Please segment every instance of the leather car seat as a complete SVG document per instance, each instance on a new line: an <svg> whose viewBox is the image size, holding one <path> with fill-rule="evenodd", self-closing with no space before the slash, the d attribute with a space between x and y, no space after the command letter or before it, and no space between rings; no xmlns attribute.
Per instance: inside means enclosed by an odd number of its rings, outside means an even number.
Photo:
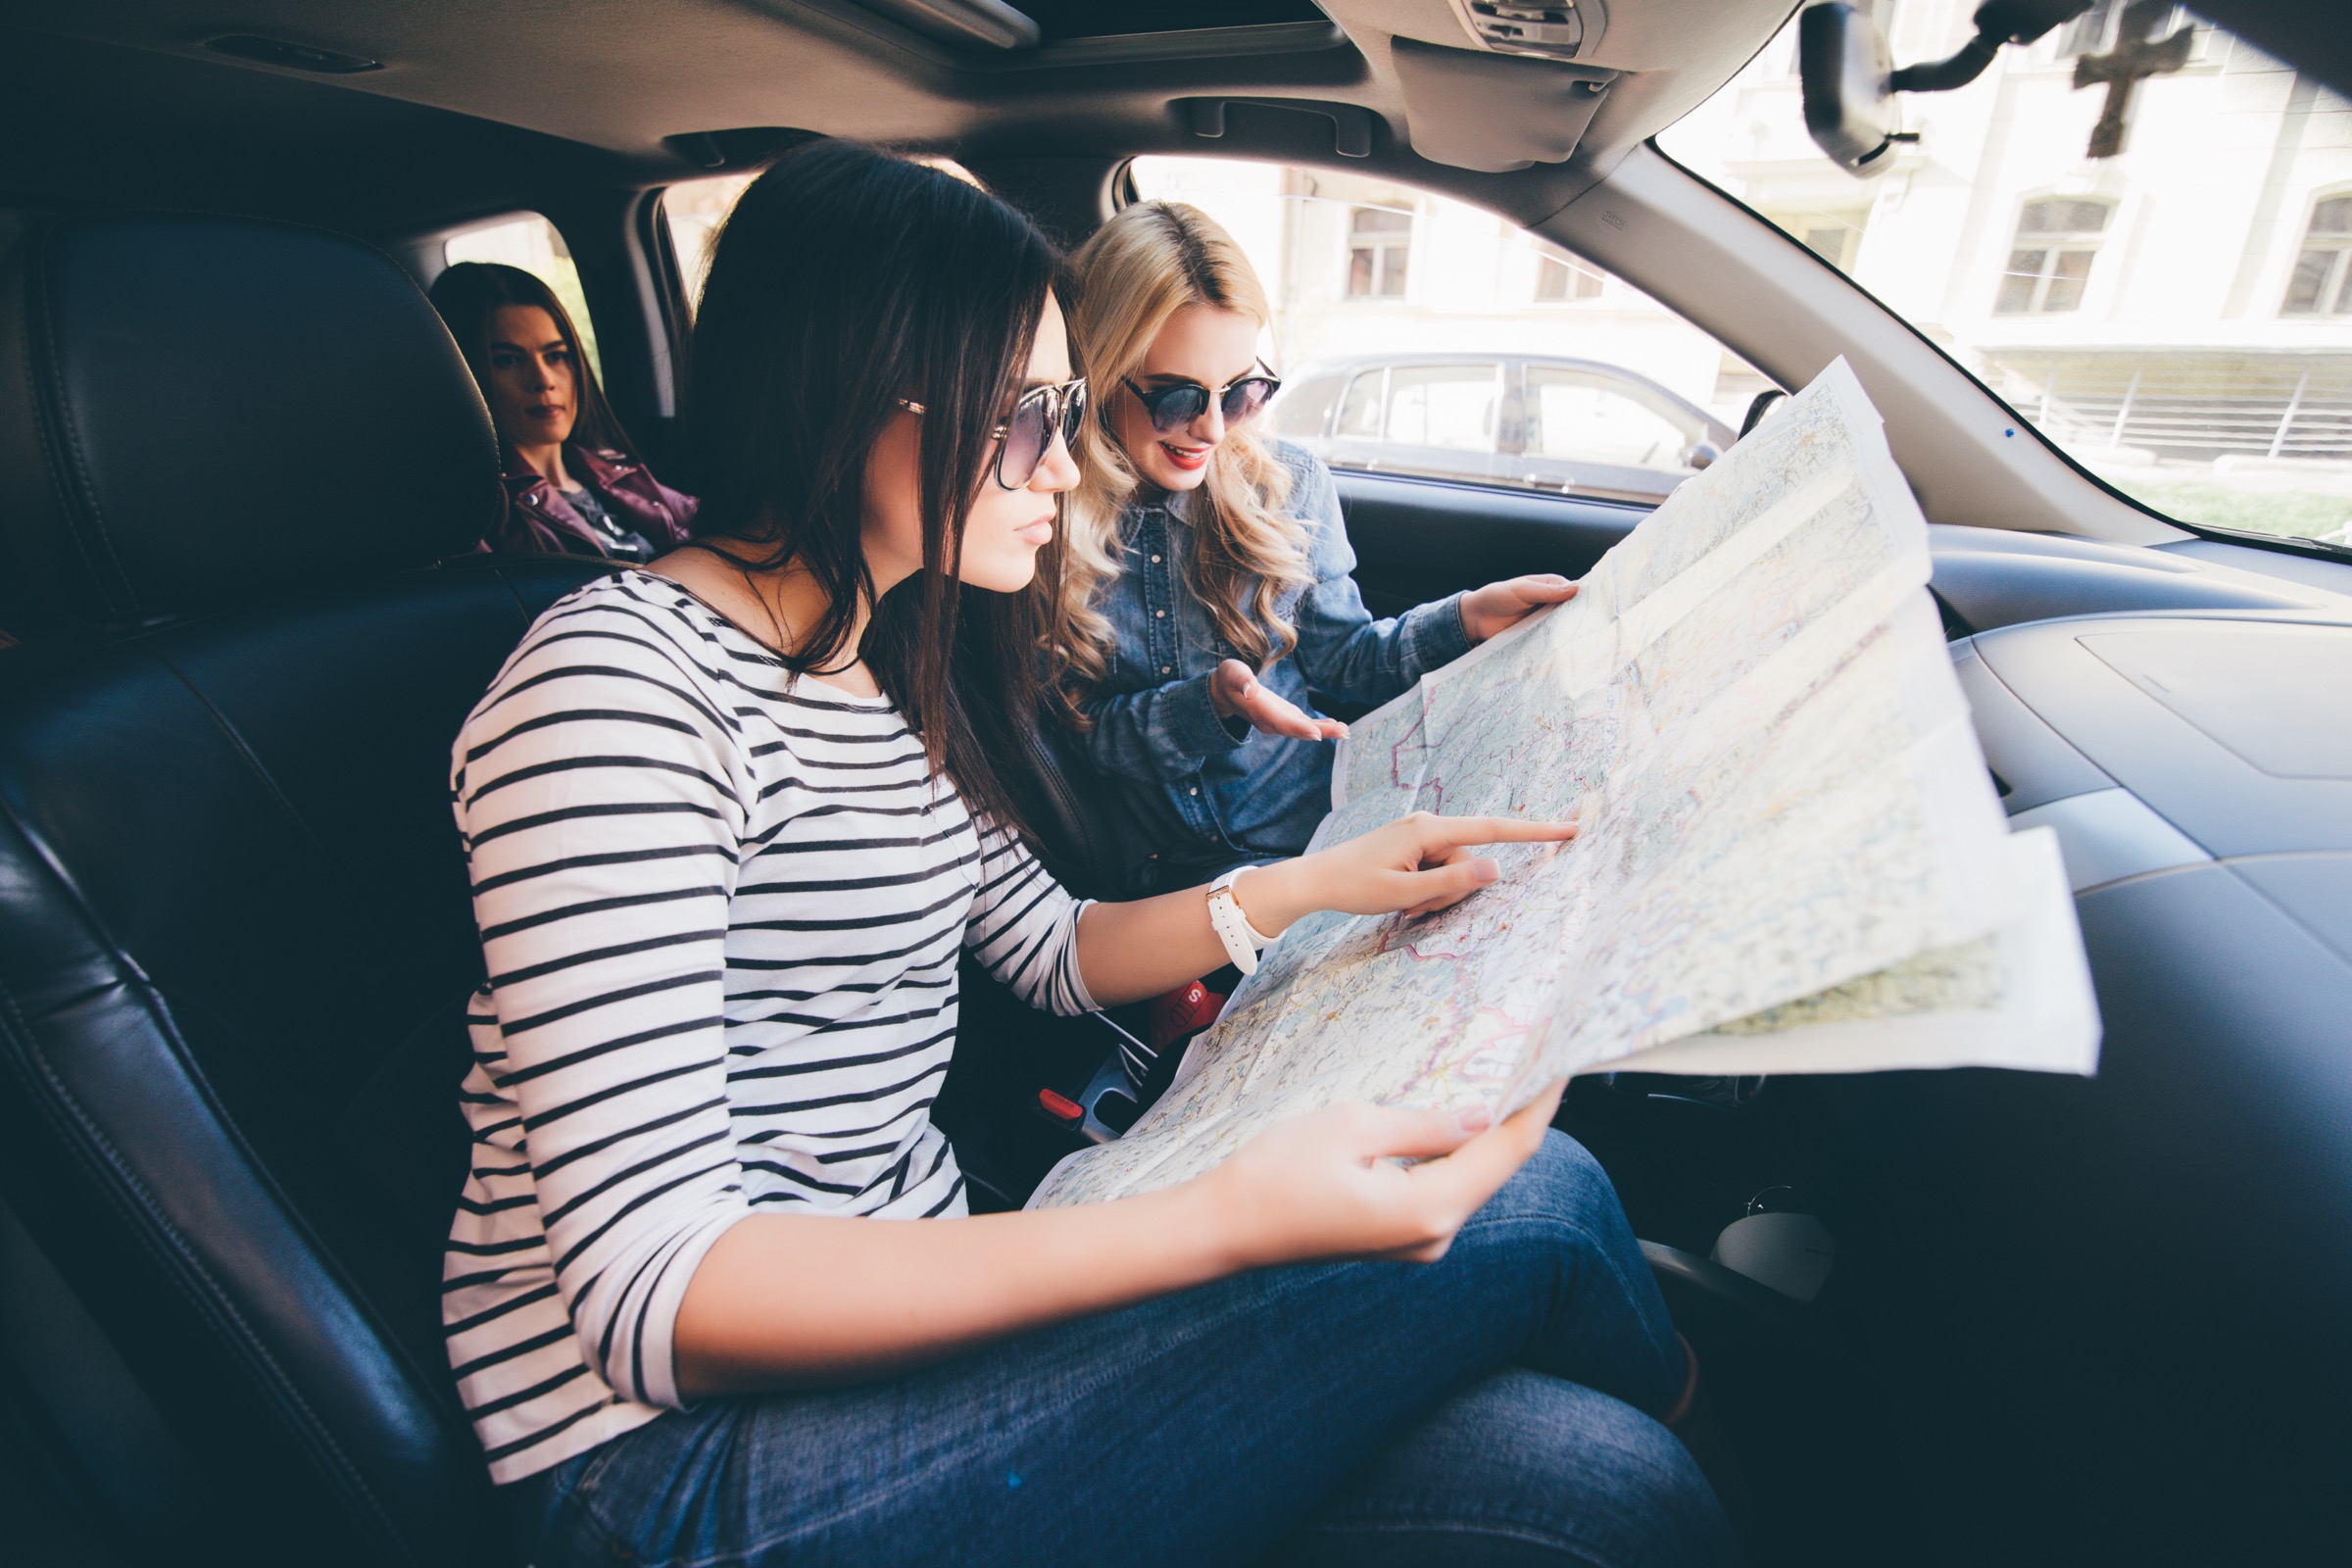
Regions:
<svg viewBox="0 0 2352 1568"><path fill-rule="evenodd" d="M109 1495L132 1496L156 1447L128 1428L152 1420L171 1438L203 1520L148 1519L185 1560L466 1564L510 1561L505 1527L447 1373L436 1311L441 1245L467 1152L453 1094L468 1062L461 1011L480 964L446 790L450 739L535 613L603 567L593 561L468 556L501 506L495 438L473 380L431 307L401 269L362 243L303 228L205 217L80 214L29 231L0 273L0 617L26 645L0 658L0 1219L57 1288L56 1313L87 1315L106 1354L28 1369L74 1462ZM115 1364L129 1390L77 1389Z"/></svg>

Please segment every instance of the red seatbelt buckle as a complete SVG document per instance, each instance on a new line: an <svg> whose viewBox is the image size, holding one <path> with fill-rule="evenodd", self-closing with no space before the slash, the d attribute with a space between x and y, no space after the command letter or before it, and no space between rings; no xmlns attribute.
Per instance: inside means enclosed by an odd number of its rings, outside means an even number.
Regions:
<svg viewBox="0 0 2352 1568"><path fill-rule="evenodd" d="M1211 1025L1216 1021L1227 999L1225 995L1208 990L1201 981L1196 980L1180 988L1157 997L1151 1003L1150 1025L1151 1044L1154 1054L1163 1053L1172 1045Z"/></svg>
<svg viewBox="0 0 2352 1568"><path fill-rule="evenodd" d="M1047 1116L1065 1126L1075 1127L1085 1119L1085 1110L1081 1104L1050 1088L1040 1088L1037 1097L1038 1104Z"/></svg>

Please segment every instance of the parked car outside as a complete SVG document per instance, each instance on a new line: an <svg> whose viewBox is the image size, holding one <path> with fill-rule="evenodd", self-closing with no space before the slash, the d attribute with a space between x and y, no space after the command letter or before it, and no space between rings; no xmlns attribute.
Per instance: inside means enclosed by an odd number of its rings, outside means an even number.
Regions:
<svg viewBox="0 0 2352 1568"><path fill-rule="evenodd" d="M1722 421L1658 383L1614 364L1562 357L1425 353L1359 358L1317 365L1287 386L1270 412L1277 429L1335 467L1473 480L1653 505L1730 447L1736 433Z"/></svg>

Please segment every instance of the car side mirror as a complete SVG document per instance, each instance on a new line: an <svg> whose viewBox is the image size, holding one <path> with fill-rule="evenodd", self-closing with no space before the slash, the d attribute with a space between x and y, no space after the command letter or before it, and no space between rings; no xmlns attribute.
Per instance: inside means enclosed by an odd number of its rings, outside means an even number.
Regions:
<svg viewBox="0 0 2352 1568"><path fill-rule="evenodd" d="M1800 17L1799 64L1805 123L1814 140L1838 167L1862 179L1883 172L1892 162L1886 156L1897 138L1900 121L1891 83L1893 68L1887 44L1874 22L1851 6L1834 1L1806 9Z"/></svg>
<svg viewBox="0 0 2352 1568"><path fill-rule="evenodd" d="M1775 387L1758 392L1747 407L1738 435L1742 438L1755 428L1763 419L1774 406L1788 396L1785 390Z"/></svg>

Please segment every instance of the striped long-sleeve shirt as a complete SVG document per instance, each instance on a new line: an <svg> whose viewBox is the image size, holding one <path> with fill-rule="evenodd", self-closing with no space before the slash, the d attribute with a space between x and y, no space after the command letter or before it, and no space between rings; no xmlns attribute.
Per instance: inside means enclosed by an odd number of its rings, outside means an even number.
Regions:
<svg viewBox="0 0 2352 1568"><path fill-rule="evenodd" d="M962 1180L947 1141L928 1118L955 1042L957 952L966 947L1032 1004L1070 1013L1092 1007L1076 967L1077 904L1013 838L973 820L894 706L788 673L758 643L666 579L627 570L575 592L541 615L466 721L454 750L452 788L489 976L468 1009L475 1061L461 1093L473 1137L472 1161L445 1256L444 1324L459 1385L497 1482L514 1480L583 1451L678 1404L670 1328L693 1269L726 1227L757 1209L918 1218L963 1211Z"/></svg>

